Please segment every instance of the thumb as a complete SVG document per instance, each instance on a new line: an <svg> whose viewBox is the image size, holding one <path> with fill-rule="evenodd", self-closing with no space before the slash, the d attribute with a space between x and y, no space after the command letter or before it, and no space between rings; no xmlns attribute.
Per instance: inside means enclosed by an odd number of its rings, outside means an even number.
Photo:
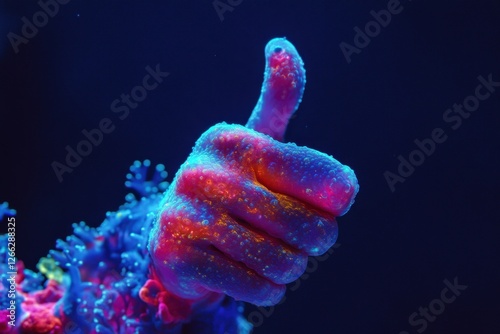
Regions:
<svg viewBox="0 0 500 334"><path fill-rule="evenodd" d="M277 140L283 141L284 134L290 118L297 109L301 101L305 86L306 78L302 59L293 45L284 38L275 38L268 42L265 49L266 64L263 83L260 97L246 125L249 128L268 135Z"/></svg>

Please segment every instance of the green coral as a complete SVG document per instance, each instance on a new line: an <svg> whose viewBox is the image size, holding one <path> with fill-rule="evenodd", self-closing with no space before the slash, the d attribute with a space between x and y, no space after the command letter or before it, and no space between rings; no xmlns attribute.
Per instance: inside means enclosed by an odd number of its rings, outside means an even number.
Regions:
<svg viewBox="0 0 500 334"><path fill-rule="evenodd" d="M49 279L54 280L60 283L62 282L63 278L63 273L62 269L58 266L57 265L54 259L50 258L42 257L39 262L38 261L37 267L40 272L41 273Z"/></svg>

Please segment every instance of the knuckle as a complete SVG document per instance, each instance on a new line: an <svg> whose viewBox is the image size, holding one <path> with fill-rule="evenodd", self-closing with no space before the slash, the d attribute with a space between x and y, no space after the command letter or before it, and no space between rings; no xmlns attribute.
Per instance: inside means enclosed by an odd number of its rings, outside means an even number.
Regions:
<svg viewBox="0 0 500 334"><path fill-rule="evenodd" d="M259 151L264 146L269 146L268 141L272 139L260 133L242 126L234 124L230 125L223 123L214 126L207 130L200 138L195 145L194 154L202 154L225 161L238 161L244 164L242 157L249 158L254 156L254 152Z"/></svg>

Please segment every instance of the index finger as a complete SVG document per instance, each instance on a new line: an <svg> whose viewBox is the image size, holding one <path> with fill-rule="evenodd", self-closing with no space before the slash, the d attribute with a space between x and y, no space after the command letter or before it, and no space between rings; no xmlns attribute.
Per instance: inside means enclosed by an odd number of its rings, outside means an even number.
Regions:
<svg viewBox="0 0 500 334"><path fill-rule="evenodd" d="M357 180L352 169L342 164L331 156L307 147L300 147L293 143L282 143L256 131L237 125L218 124L211 128L201 136L195 147L194 154L203 154L208 151L213 153L225 165L229 164L230 168L237 169L271 191L293 197L334 216L340 216L347 212L352 204L359 188Z"/></svg>

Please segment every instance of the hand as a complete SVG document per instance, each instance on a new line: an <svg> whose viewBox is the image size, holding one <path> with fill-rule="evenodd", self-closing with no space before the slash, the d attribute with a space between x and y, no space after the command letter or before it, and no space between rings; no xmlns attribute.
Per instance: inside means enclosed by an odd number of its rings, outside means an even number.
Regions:
<svg viewBox="0 0 500 334"><path fill-rule="evenodd" d="M247 126L220 124L213 126L201 136L187 160L178 172L165 196L156 222L150 234L149 249L155 272L163 286L171 293L190 300L202 299L216 292L258 305L273 305L279 302L285 291L285 284L294 281L305 271L307 256L323 254L334 244L338 234L335 218L345 213L350 207L358 190L357 180L352 170L326 154L290 143L281 143L288 120L300 103L305 83L305 74L300 57L293 46L284 39L273 39L266 48L267 63L264 82L261 96ZM252 129L268 133L263 134Z"/></svg>

